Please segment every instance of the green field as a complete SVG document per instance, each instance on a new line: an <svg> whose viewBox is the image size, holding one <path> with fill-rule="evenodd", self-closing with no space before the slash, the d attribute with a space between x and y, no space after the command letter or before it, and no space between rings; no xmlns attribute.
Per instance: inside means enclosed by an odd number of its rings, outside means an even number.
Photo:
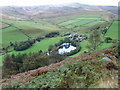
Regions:
<svg viewBox="0 0 120 90"><path fill-rule="evenodd" d="M77 19L67 21L59 24L59 25L63 26L67 28L73 28L81 26L91 26L101 22L101 18L75 18ZM103 21L102 20L102 22L103 22Z"/></svg>
<svg viewBox="0 0 120 90"><path fill-rule="evenodd" d="M82 41L84 42L80 42L81 50L76 54L69 57L72 57L79 56L85 52L85 51L88 52L89 52L89 48L88 50L87 45L89 45L89 42L87 41ZM114 45L113 43L104 43L95 50L97 51L110 47Z"/></svg>
<svg viewBox="0 0 120 90"><path fill-rule="evenodd" d="M66 37L54 37L56 38L51 38L45 39L40 42L36 43L30 48L26 50L22 51L13 51L9 53L12 54L17 54L22 53L20 54L25 53L37 52L41 50L43 51L47 51L50 45L54 45L56 43L65 38Z"/></svg>
<svg viewBox="0 0 120 90"><path fill-rule="evenodd" d="M66 37L68 37L67 36L63 37L59 37L49 38L45 39L40 42L36 43L30 48L26 50L22 51L13 51L8 54L16 54L14 55L21 54L30 53L34 52L38 52L39 50L46 51L47 51L50 45L53 45ZM0 66L2 66L2 56L0 56Z"/></svg>
<svg viewBox="0 0 120 90"><path fill-rule="evenodd" d="M118 37L118 23L120 23L120 21L114 21L112 25L109 29L106 35L104 36L108 37L112 37L110 38L117 40L119 39L120 40Z"/></svg>
<svg viewBox="0 0 120 90"><path fill-rule="evenodd" d="M93 25L104 22L104 20L102 20L101 15L72 15L68 16L60 17L51 18L53 19L47 18L41 20L41 19L37 21L24 21L6 20L1 21L5 23L12 25L6 28L2 29L2 38L3 42L2 43L3 47L5 47L11 42L17 42L24 41L28 39L28 36L32 38L39 37L37 36L45 35L47 33L54 31L58 31L66 33L73 32L73 30L78 30L78 32L81 32L83 31L84 34L85 30L84 28L93 26ZM53 45L58 42L65 37L54 37L56 38L51 38L45 39L40 42L36 43L30 48L26 50L22 51L14 51L10 52L10 54L15 53L13 54L23 53L38 52L39 50L46 51L47 51L49 46L52 45ZM114 21L112 25L109 29L105 37L110 37L114 39L118 39L118 21ZM85 47L90 43L88 41L84 41L80 43L81 49L81 51L71 57L77 56L83 53L85 52L83 51L87 51L89 50ZM101 50L105 48L109 47L113 45L112 43L106 44L106 43L102 45L97 49L100 50ZM83 33L79 33L81 34Z"/></svg>
<svg viewBox="0 0 120 90"><path fill-rule="evenodd" d="M110 37L116 40L118 40L118 22L120 21L114 21L113 23L106 34L105 37ZM80 46L82 47L80 51L80 52L77 53L77 54L70 56L73 57L78 56L83 53L85 52L83 51L87 51L89 50L85 47L90 44L89 43L88 41L82 41L84 42L80 42ZM95 50L97 51L110 47L114 45L113 43L103 43L102 45L98 47L99 48Z"/></svg>
<svg viewBox="0 0 120 90"><path fill-rule="evenodd" d="M71 28L80 27L81 25L81 27L86 25L87 26L88 25L89 26L94 25L100 22L101 20L102 22L101 15L79 15L81 16L72 17L70 20L69 16L67 19L67 17L64 19L60 18L60 21L58 25L62 26L69 29ZM95 24L95 22L96 22L96 23ZM91 24L92 23L94 24ZM90 24L91 25L89 25L89 24Z"/></svg>
<svg viewBox="0 0 120 90"><path fill-rule="evenodd" d="M78 31L80 26L82 30L85 27L89 27L98 23L103 22L102 20L101 22L101 15L82 15L76 14L78 15L72 15L57 17L50 19L51 18L39 19L36 21L23 21L17 20L19 21L15 20L6 20L4 19L0 22L3 22L7 24L12 25L3 29L2 30L3 40L2 45L3 43L3 47L5 47L11 42L18 42L27 40L29 37L34 38L39 36L44 35L47 33L54 31L59 31L61 33L72 32L73 30L72 31L70 30L71 28L76 29L78 29ZM17 39L16 37L17 35ZM76 25L76 28L75 27Z"/></svg>
<svg viewBox="0 0 120 90"><path fill-rule="evenodd" d="M4 20L1 22L4 22L13 26L14 27L16 27L18 29L22 29L22 31L26 34L31 37L36 37L40 35L47 33L45 32L57 31L61 29L59 28L58 27L47 22L41 21L36 22L38 21L20 21L8 20Z"/></svg>
<svg viewBox="0 0 120 90"><path fill-rule="evenodd" d="M17 42L24 41L28 39L29 38L17 29L16 28L11 26L11 27L6 28L2 29L2 41L3 47L6 47L10 42L14 42L12 43Z"/></svg>
<svg viewBox="0 0 120 90"><path fill-rule="evenodd" d="M51 19L47 18L49 19L44 19L47 21L51 21L52 23L59 24L70 21L74 20L73 21L80 18L83 19L88 19L95 18L93 19L98 18L96 19L101 18L101 15L95 14L97 15L83 15L77 14L73 14L71 15L64 16L56 17L55 17Z"/></svg>

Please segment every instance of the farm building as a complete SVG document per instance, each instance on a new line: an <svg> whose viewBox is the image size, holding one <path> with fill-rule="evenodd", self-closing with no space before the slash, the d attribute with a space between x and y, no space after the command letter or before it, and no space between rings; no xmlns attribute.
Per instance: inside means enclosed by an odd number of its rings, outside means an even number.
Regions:
<svg viewBox="0 0 120 90"><path fill-rule="evenodd" d="M75 34L70 34L69 37L69 39L78 41L79 42L84 41L82 40L87 40L85 39L87 38L82 35L77 35L77 38Z"/></svg>

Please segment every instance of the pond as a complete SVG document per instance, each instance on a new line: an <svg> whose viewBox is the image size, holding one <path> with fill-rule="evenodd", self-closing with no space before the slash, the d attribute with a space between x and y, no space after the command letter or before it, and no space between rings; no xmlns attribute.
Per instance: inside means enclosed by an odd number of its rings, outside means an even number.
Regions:
<svg viewBox="0 0 120 90"><path fill-rule="evenodd" d="M71 43L65 43L63 44L59 47L58 52L60 54L64 54L72 51L73 50L77 49L76 48L75 46L71 45Z"/></svg>

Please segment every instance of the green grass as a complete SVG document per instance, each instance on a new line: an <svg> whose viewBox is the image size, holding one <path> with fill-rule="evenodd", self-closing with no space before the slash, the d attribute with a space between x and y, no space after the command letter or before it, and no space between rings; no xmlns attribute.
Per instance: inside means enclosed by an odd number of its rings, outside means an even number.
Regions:
<svg viewBox="0 0 120 90"><path fill-rule="evenodd" d="M110 37L114 39L118 40L118 22L120 21L114 21L113 23L106 34L105 37ZM88 41L83 41L81 42L80 43L81 48L82 47L80 51L80 52L77 53L77 54L70 56L73 57L78 56L83 53L85 52L83 51L88 51L88 48L85 47L90 44L89 43ZM114 43L103 43L104 44L100 44L102 45L100 46L95 50L97 51L110 47L114 45ZM103 38L102 37L102 39L103 39Z"/></svg>
<svg viewBox="0 0 120 90"><path fill-rule="evenodd" d="M84 15L79 16L82 18L101 18L101 15L95 14L97 15L93 14L95 15L89 15L91 14L87 15L86 14Z"/></svg>
<svg viewBox="0 0 120 90"><path fill-rule="evenodd" d="M12 43L17 42L24 41L28 39L29 38L17 29L14 27L10 27L8 28L2 29L2 41L3 47L6 47L10 42L14 42Z"/></svg>
<svg viewBox="0 0 120 90"><path fill-rule="evenodd" d="M2 66L2 57L4 56L0 56L0 66Z"/></svg>
<svg viewBox="0 0 120 90"><path fill-rule="evenodd" d="M79 56L85 52L83 51L87 51L88 53L89 49L86 47L90 44L89 43L86 39L85 41L80 42L81 49L78 53L71 56L69 57L72 57ZM104 43L100 45L95 51L97 51L110 47L114 45L113 43Z"/></svg>
<svg viewBox="0 0 120 90"><path fill-rule="evenodd" d="M113 39L118 40L119 39L118 36L118 24L120 21L114 21L112 25L109 29L105 36L106 37L111 37Z"/></svg>
<svg viewBox="0 0 120 90"><path fill-rule="evenodd" d="M110 47L114 45L113 43L104 43L95 51L97 51Z"/></svg>
<svg viewBox="0 0 120 90"><path fill-rule="evenodd" d="M48 20L56 24L61 24L65 22L73 21L77 19L87 19L85 18L90 19L98 19L99 18L100 20L101 16L102 15L96 15L98 14L94 15L85 15L87 14L83 15L77 14L72 15L74 14L70 15L57 17L50 19L46 19L44 20Z"/></svg>
<svg viewBox="0 0 120 90"><path fill-rule="evenodd" d="M78 26L76 27L80 26L83 26L88 23L91 22L95 21L93 20L89 19L91 20L85 19L81 20L80 20L76 22L66 25L65 27L70 28L74 28L74 26Z"/></svg>
<svg viewBox="0 0 120 90"><path fill-rule="evenodd" d="M74 27L75 25L82 28L80 25L81 25L94 20L98 20L102 17L99 15L83 15L75 14L77 15L73 15L63 16L57 17L50 19L49 18L39 19L35 21L24 21L12 20L8 20L2 19L4 20L0 21L11 25L13 26L6 28L2 30L3 38L3 46L6 46L10 43L8 42L13 42L17 41L18 42L27 40L27 37L24 35L26 34L31 37L34 38L39 37L37 36L45 35L47 33L54 31L60 31L61 33L66 32L70 32L70 29L69 31L64 29L62 29L59 27L58 26L58 22L60 26L63 26L69 29ZM22 32L19 31L19 29L22 29ZM17 35L17 39L16 37Z"/></svg>
<svg viewBox="0 0 120 90"><path fill-rule="evenodd" d="M73 19L67 20L69 21L63 21L62 23L58 24L67 28L74 28L74 26L78 26L76 27L82 26L91 26L96 24L100 22L101 20L100 16L98 17L99 16L94 17L91 15L83 15L85 16L80 16ZM91 23L92 23L93 24L91 24ZM90 24L90 25L89 25L89 24Z"/></svg>
<svg viewBox="0 0 120 90"><path fill-rule="evenodd" d="M2 30L0 30L0 48L2 48Z"/></svg>
<svg viewBox="0 0 120 90"><path fill-rule="evenodd" d="M21 21L7 20L3 20L3 22L5 22L14 26L20 29L25 29L29 30L31 28L37 28L47 30L52 30L56 29L55 26L50 24L50 23L39 21L40 22L32 21Z"/></svg>
<svg viewBox="0 0 120 90"><path fill-rule="evenodd" d="M47 51L50 45L53 45L61 40L65 38L66 37L53 37L55 38L50 38L42 40L42 41L35 44L30 48L26 50L22 51L16 51L10 52L10 54L14 54L23 53L38 52L39 50L46 51Z"/></svg>
<svg viewBox="0 0 120 90"><path fill-rule="evenodd" d="M97 20L99 21L95 21L88 24L84 25L84 27L88 27L101 23L105 22L103 21L101 21Z"/></svg>
<svg viewBox="0 0 120 90"><path fill-rule="evenodd" d="M22 21L8 20L3 20L2 22L8 23L9 24L13 26L14 27L19 28L17 29L22 29L23 32L32 37L33 37L33 38L46 33L49 32L53 31L57 31L62 30L55 25L53 25L47 22L41 21L36 22L38 21Z"/></svg>
<svg viewBox="0 0 120 90"><path fill-rule="evenodd" d="M85 52L83 51L88 51L88 48L85 47L89 44L89 42L85 40L81 42L80 43L81 49L78 53L71 56L69 57L73 57L78 56L83 53Z"/></svg>

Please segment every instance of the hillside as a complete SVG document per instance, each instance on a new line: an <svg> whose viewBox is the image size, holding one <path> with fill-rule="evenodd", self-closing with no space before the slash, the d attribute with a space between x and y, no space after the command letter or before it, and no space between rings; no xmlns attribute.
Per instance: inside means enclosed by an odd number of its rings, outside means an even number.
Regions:
<svg viewBox="0 0 120 90"><path fill-rule="evenodd" d="M65 88L77 88L75 87L82 88L91 88L89 87L96 88L118 88L118 67L118 58L117 47L112 47L107 49L95 52L83 54L80 56L79 56L72 58L68 58L58 63L43 67L37 69L11 76L11 78L9 79L4 79L0 81L1 85L3 85L4 88L20 88L18 87L27 88L58 88L56 87ZM87 75L86 79L85 77ZM85 78L84 81L83 78ZM21 83L25 82L24 83L24 84ZM85 68L85 72L84 70ZM66 76L66 80L65 78ZM61 76L62 75L64 76ZM73 79L70 79L71 78ZM78 83L79 82L81 83ZM59 84L60 83L62 84Z"/></svg>
<svg viewBox="0 0 120 90"><path fill-rule="evenodd" d="M2 34L2 40L0 40L0 68L3 70L0 70L0 78L2 75L2 79L0 81L0 88L43 88L47 89L52 88L118 88L119 72L118 74L119 67L118 63L119 57L119 40L118 35L119 27L118 29L119 24L118 13L118 6L103 6L91 5L76 3L67 3L65 4L50 5L32 6L0 6L0 9L2 9L2 12L0 12L0 17L3 17L0 21L1 27L0 25L0 30Z"/></svg>
<svg viewBox="0 0 120 90"><path fill-rule="evenodd" d="M103 15L107 14L105 15L111 15L115 16L114 15L113 13L117 14L117 10L116 8L118 7L109 7L105 6L101 7L97 6L93 6L84 4L76 3L67 3L69 4L59 5L50 5L36 6L32 6L34 7L30 6L22 7L12 6L0 7L2 9L2 13L0 15L2 15L2 18L5 19L20 20L35 20L37 18L47 18L58 17L62 15L62 16L66 16L70 14L94 14L98 13ZM113 11L112 13L110 12Z"/></svg>

